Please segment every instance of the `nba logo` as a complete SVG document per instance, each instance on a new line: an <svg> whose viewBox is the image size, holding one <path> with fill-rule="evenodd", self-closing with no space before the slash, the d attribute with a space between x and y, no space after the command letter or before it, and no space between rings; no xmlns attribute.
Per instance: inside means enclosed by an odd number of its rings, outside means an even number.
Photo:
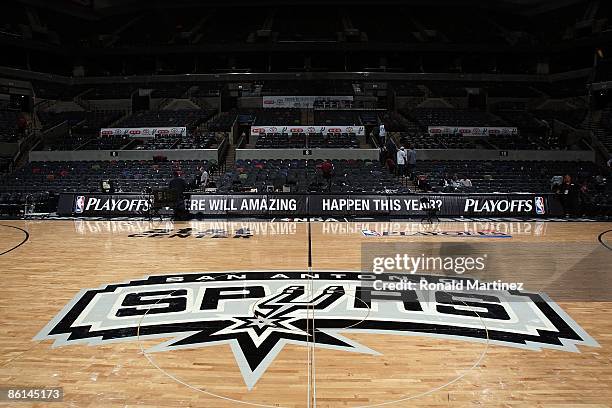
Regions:
<svg viewBox="0 0 612 408"><path fill-rule="evenodd" d="M77 196L75 201L75 205L74 212L77 213L83 213L85 205L85 197L83 196Z"/></svg>
<svg viewBox="0 0 612 408"><path fill-rule="evenodd" d="M541 215L545 214L545 210L544 201L543 197L539 196L537 196L534 198L535 204L536 214Z"/></svg>

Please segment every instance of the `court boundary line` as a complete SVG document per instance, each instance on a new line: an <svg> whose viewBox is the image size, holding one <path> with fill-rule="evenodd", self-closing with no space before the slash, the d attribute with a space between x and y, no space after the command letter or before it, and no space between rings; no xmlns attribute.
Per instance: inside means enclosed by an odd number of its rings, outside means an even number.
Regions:
<svg viewBox="0 0 612 408"><path fill-rule="evenodd" d="M0 256L4 255L11 252L11 251L15 250L23 245L27 242L29 241L30 235L28 231L20 227L4 224L0 224L0 226L10 228L16 229L24 233L25 235L23 239L20 243L5 251L1 253L0 252Z"/></svg>
<svg viewBox="0 0 612 408"><path fill-rule="evenodd" d="M603 236L608 233L611 232L612 232L612 229L601 232L598 236L598 242L607 249L612 251L612 247L608 246L604 241L603 243Z"/></svg>

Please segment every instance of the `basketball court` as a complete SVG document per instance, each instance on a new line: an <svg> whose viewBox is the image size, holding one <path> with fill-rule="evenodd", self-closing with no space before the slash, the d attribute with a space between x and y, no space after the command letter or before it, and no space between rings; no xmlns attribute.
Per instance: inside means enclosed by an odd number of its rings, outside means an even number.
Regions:
<svg viewBox="0 0 612 408"><path fill-rule="evenodd" d="M30 220L1 222L0 245L3 295L1 299L0 382L9 387L63 387L63 401L51 406L250 407L446 407L450 406L515 407L609 407L612 400L612 289L610 223L588 222L466 221L425 225L418 222L285 222L227 220L178 222L155 221ZM373 295L370 282L380 277L368 269L369 256L379 251L485 256L487 266L476 274L481 281L522 282L523 289L505 291L505 299L457 295L444 302L450 291L419 291L416 300ZM460 272L461 279L473 274Z"/></svg>

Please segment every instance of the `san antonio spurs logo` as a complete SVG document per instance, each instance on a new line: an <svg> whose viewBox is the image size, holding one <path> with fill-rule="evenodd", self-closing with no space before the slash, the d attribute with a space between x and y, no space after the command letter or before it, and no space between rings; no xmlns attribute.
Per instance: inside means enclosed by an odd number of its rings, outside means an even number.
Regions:
<svg viewBox="0 0 612 408"><path fill-rule="evenodd" d="M515 291L467 291L453 292L426 290L381 291L375 289L374 280L397 282L407 279L437 283L453 280L467 282L471 278L416 275L370 274L357 272L329 271L308 273L296 271L264 271L258 272L202 273L150 276L143 279L82 291L36 336L36 340L53 339L56 346L79 344L99 345L108 342L160 339L160 343L146 351L153 352L223 345L231 347L248 388L252 388L286 344L308 345L348 352L379 354L373 350L348 338L344 335L352 332L397 335L421 335L480 342L534 350L545 348L567 351L578 351L576 345L599 346L596 342L544 294Z"/></svg>

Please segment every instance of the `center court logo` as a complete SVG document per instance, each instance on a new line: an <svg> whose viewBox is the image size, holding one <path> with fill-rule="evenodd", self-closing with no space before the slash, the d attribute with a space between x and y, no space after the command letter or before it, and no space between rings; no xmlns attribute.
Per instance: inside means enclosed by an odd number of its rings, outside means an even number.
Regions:
<svg viewBox="0 0 612 408"><path fill-rule="evenodd" d="M162 340L146 352L157 352L224 345L230 345L248 389L252 388L286 344L303 345L314 344L321 348L378 355L376 351L348 338L344 334L363 333L398 335L417 335L481 342L532 350L549 349L577 352L577 345L597 347L597 343L551 300L544 294L509 290L460 292L429 290L380 291L374 288L374 282L399 282L427 280L433 284L456 282L471 282L470 278L420 275L380 274L340 271L303 272L299 271L260 271L252 272L196 273L149 276L139 280L83 290L36 336L35 340L53 339L55 346L78 344L97 345L119 341Z"/></svg>

